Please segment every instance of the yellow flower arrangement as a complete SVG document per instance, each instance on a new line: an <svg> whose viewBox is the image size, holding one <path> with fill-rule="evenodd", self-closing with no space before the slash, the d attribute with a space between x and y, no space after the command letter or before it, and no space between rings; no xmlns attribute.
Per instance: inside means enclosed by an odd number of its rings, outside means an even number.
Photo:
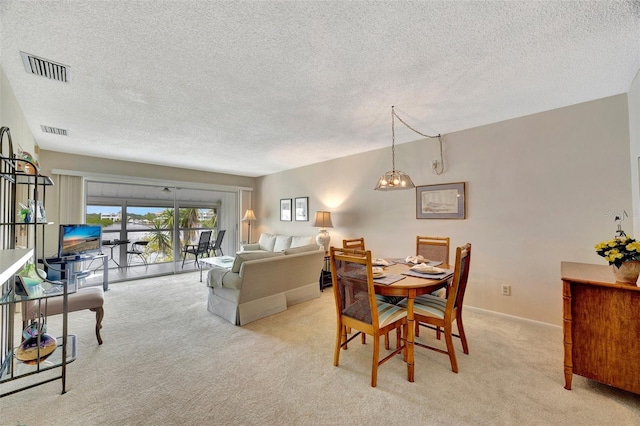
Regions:
<svg viewBox="0 0 640 426"><path fill-rule="evenodd" d="M640 243L634 239L629 237L624 236L622 237L617 237L607 241L601 242L595 245L595 247L597 254L603 257L608 261L610 265L614 265L619 268L622 263L636 260L640 261Z"/></svg>

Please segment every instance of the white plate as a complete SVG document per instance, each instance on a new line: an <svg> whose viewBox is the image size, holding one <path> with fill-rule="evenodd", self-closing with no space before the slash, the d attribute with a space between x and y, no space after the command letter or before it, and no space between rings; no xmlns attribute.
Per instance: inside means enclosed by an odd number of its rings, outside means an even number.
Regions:
<svg viewBox="0 0 640 426"><path fill-rule="evenodd" d="M419 255L415 256L408 256L404 259L406 263L419 264L430 261L429 260L429 259L424 258L422 255Z"/></svg>

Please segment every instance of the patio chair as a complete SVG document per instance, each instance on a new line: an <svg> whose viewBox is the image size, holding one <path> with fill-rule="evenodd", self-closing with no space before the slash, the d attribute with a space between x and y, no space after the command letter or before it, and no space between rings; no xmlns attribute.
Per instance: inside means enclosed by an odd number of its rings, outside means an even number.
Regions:
<svg viewBox="0 0 640 426"><path fill-rule="evenodd" d="M199 266L198 257L202 257L203 254L209 255L209 248L212 231L208 231L203 231L201 232L198 244L187 244L183 249L183 258L182 267L184 267L185 260L187 255L191 254L195 256L195 263L198 268Z"/></svg>
<svg viewBox="0 0 640 426"><path fill-rule="evenodd" d="M145 266L148 266L147 261L145 255L145 251L146 247L149 243L149 241L133 241L130 247L127 251L128 258L127 262L128 266L131 266L133 256L139 256L142 260Z"/></svg>
<svg viewBox="0 0 640 426"><path fill-rule="evenodd" d="M226 230L219 230L217 234L216 239L209 249L213 254L214 257L218 255L218 253L217 255L218 250L220 253L219 255L222 256L224 255L223 251L221 247L222 241L226 232Z"/></svg>

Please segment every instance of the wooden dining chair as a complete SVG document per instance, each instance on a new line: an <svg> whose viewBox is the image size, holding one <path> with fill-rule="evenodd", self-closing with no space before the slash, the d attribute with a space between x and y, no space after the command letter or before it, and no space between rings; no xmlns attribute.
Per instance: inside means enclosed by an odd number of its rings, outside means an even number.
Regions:
<svg viewBox="0 0 640 426"><path fill-rule="evenodd" d="M420 255L429 260L441 261L446 264L449 264L450 238L448 237L440 237L418 236L416 238L416 255Z"/></svg>
<svg viewBox="0 0 640 426"><path fill-rule="evenodd" d="M343 239L343 248L356 249L365 251L365 245L364 238L356 238L354 239Z"/></svg>
<svg viewBox="0 0 640 426"><path fill-rule="evenodd" d="M426 259L433 261L441 261L445 264L449 265L450 237L442 237L416 236L416 255L421 255ZM432 294L442 298L446 298L448 286L444 286L442 288L433 292ZM419 336L419 330L416 325L416 335Z"/></svg>
<svg viewBox="0 0 640 426"><path fill-rule="evenodd" d="M469 354L468 346L463 326L462 316L463 300L467 285L471 256L471 244L456 248L456 255L454 275L448 295L446 299L431 295L422 295L415 298L414 303L414 316L417 323L436 330L440 334L440 328L444 330L447 351L414 341L415 345L449 355L452 371L458 374L458 368L453 341L454 336L461 340L464 354ZM454 320L457 326L458 335L452 333ZM407 308L407 300L398 305Z"/></svg>
<svg viewBox="0 0 640 426"><path fill-rule="evenodd" d="M365 244L364 239L362 236L361 238L349 239L343 239L343 248L362 250L363 252L365 249ZM361 340L362 344L366 344L366 334L361 334ZM389 347L388 339L388 335L386 335L385 339L385 348L388 349ZM352 331L348 328L347 331L349 335Z"/></svg>
<svg viewBox="0 0 640 426"><path fill-rule="evenodd" d="M337 317L336 341L334 355L334 367L339 365L340 349L348 349L348 343L360 334L364 333L373 336L373 357L371 377L371 386L375 387L377 383L377 372L379 366L401 352L406 356L404 341L382 360L380 360L380 337L394 329L401 329L406 337L407 327L406 309L376 299L373 282L371 252L367 251L330 247L330 259ZM347 328L359 331L348 338L347 335Z"/></svg>

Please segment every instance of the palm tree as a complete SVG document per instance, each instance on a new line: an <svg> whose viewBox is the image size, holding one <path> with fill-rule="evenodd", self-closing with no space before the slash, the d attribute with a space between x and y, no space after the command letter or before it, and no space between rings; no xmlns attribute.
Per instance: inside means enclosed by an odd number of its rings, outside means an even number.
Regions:
<svg viewBox="0 0 640 426"><path fill-rule="evenodd" d="M173 213L171 209L166 209L157 218L152 221L153 229L152 236L149 240L149 244L154 252L161 253L166 260L171 260L173 252L172 245L173 219Z"/></svg>
<svg viewBox="0 0 640 426"><path fill-rule="evenodd" d="M184 230L184 244L190 244L196 239L197 235L197 231L196 229L200 223L199 218L199 210L196 208L181 208L179 213L180 219L179 217L180 228Z"/></svg>
<svg viewBox="0 0 640 426"><path fill-rule="evenodd" d="M216 228L217 224L217 213L212 209L213 210L213 214L210 219L207 219L201 222L203 228L214 229Z"/></svg>
<svg viewBox="0 0 640 426"><path fill-rule="evenodd" d="M164 229L173 229L174 219L173 209L165 209L160 213L159 217L159 221Z"/></svg>

